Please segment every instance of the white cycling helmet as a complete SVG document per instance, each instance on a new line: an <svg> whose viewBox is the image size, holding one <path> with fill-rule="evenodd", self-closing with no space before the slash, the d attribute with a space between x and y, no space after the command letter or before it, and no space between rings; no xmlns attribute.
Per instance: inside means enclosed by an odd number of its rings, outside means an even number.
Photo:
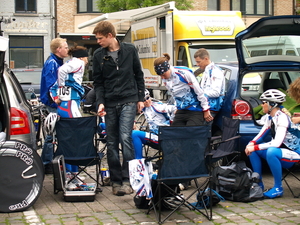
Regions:
<svg viewBox="0 0 300 225"><path fill-rule="evenodd" d="M50 112L48 116L46 118L44 122L45 129L47 134L50 135L53 133L55 126L56 123L58 119L58 117L57 113Z"/></svg>
<svg viewBox="0 0 300 225"><path fill-rule="evenodd" d="M146 88L145 90L145 94L144 101L149 100L147 99L151 98L150 93Z"/></svg>
<svg viewBox="0 0 300 225"><path fill-rule="evenodd" d="M260 100L262 101L273 102L279 104L283 103L284 101L285 103L285 99L286 95L282 92L276 89L270 89L266 91L260 96Z"/></svg>

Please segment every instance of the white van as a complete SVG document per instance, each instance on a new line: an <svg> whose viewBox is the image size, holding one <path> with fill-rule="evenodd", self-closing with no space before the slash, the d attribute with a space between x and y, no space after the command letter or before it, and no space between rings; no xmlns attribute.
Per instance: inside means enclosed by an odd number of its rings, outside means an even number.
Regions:
<svg viewBox="0 0 300 225"><path fill-rule="evenodd" d="M300 37L298 36L266 36L268 37L258 38L254 38L243 41L244 46L245 48L244 50L248 51L248 55L251 57L263 56L268 55L284 55L299 56L300 54Z"/></svg>

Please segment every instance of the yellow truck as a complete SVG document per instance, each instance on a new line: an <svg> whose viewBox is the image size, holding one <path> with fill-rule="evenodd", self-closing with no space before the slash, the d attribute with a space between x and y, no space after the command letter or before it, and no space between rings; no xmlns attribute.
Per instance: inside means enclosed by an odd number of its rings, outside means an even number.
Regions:
<svg viewBox="0 0 300 225"><path fill-rule="evenodd" d="M160 77L156 75L153 66L154 59L163 55L163 53L169 53L171 57L171 64L186 66L195 70L197 67L194 58L194 53L200 48L206 48L210 53L212 61L216 62L233 61L237 61L234 39L237 33L245 29L245 25L241 17L241 12L237 11L180 11L175 8L165 13L158 13L157 15L147 16L140 15L140 17L131 23L131 30L127 34L124 39L131 40L138 50L145 77L146 88L156 90L165 90L165 87L162 85ZM161 92L155 92L157 99L163 96L157 96Z"/></svg>
<svg viewBox="0 0 300 225"><path fill-rule="evenodd" d="M79 29L89 26L103 20L109 20L115 25L119 34L123 32L126 33L123 41L128 42L132 42L138 50L144 73L146 88L159 91L154 92L154 97L162 99L161 90L166 90L161 81L160 77L155 75L153 65L154 59L163 55L163 53L169 53L171 57L171 64L186 66L194 70L197 68L193 55L200 48L205 48L209 50L211 58L214 62L237 61L235 46L235 35L246 28L239 11L181 11L176 9L175 2L169 2L161 5L130 10L110 13L107 13L78 25Z"/></svg>

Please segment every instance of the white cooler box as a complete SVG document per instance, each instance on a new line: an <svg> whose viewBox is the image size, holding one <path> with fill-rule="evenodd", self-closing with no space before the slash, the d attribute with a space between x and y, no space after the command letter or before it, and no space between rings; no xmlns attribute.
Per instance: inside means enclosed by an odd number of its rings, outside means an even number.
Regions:
<svg viewBox="0 0 300 225"><path fill-rule="evenodd" d="M64 200L68 202L91 202L95 200L96 190L96 183L85 183L78 181L80 180L75 179L69 183L66 181L68 181L66 171L64 159L63 155L59 155L54 158L52 162L53 164L54 189L54 193L56 194L61 191L63 191L64 195Z"/></svg>

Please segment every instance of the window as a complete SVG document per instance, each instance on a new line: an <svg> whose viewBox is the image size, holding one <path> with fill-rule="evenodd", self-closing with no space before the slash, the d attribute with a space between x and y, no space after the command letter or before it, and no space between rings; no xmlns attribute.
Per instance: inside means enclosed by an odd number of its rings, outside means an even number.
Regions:
<svg viewBox="0 0 300 225"><path fill-rule="evenodd" d="M220 4L219 0L209 0L207 3L207 10L210 11L216 11L220 10Z"/></svg>
<svg viewBox="0 0 300 225"><path fill-rule="evenodd" d="M34 0L15 0L15 12L18 13L37 13L36 6L36 2L38 1Z"/></svg>
<svg viewBox="0 0 300 225"><path fill-rule="evenodd" d="M178 64L177 62L178 66L184 66L188 67L188 63L187 54L186 50L184 46L180 46L179 49L178 56ZM181 63L179 64L178 65L179 61Z"/></svg>
<svg viewBox="0 0 300 225"><path fill-rule="evenodd" d="M243 15L273 15L273 0L231 0L231 10L241 11Z"/></svg>
<svg viewBox="0 0 300 225"><path fill-rule="evenodd" d="M43 45L43 37L39 36L10 36L9 39L10 39L9 44L10 44L9 48L10 54L10 67L13 68L41 68L43 65L44 60L43 55L44 50Z"/></svg>
<svg viewBox="0 0 300 225"><path fill-rule="evenodd" d="M267 50L254 50L252 51L251 52L251 57L262 56L268 55L267 54Z"/></svg>
<svg viewBox="0 0 300 225"><path fill-rule="evenodd" d="M80 13L98 13L100 12L98 8L97 7L97 3L96 5L97 0L77 0L77 12Z"/></svg>
<svg viewBox="0 0 300 225"><path fill-rule="evenodd" d="M268 51L268 55L282 55L282 49L271 49Z"/></svg>

